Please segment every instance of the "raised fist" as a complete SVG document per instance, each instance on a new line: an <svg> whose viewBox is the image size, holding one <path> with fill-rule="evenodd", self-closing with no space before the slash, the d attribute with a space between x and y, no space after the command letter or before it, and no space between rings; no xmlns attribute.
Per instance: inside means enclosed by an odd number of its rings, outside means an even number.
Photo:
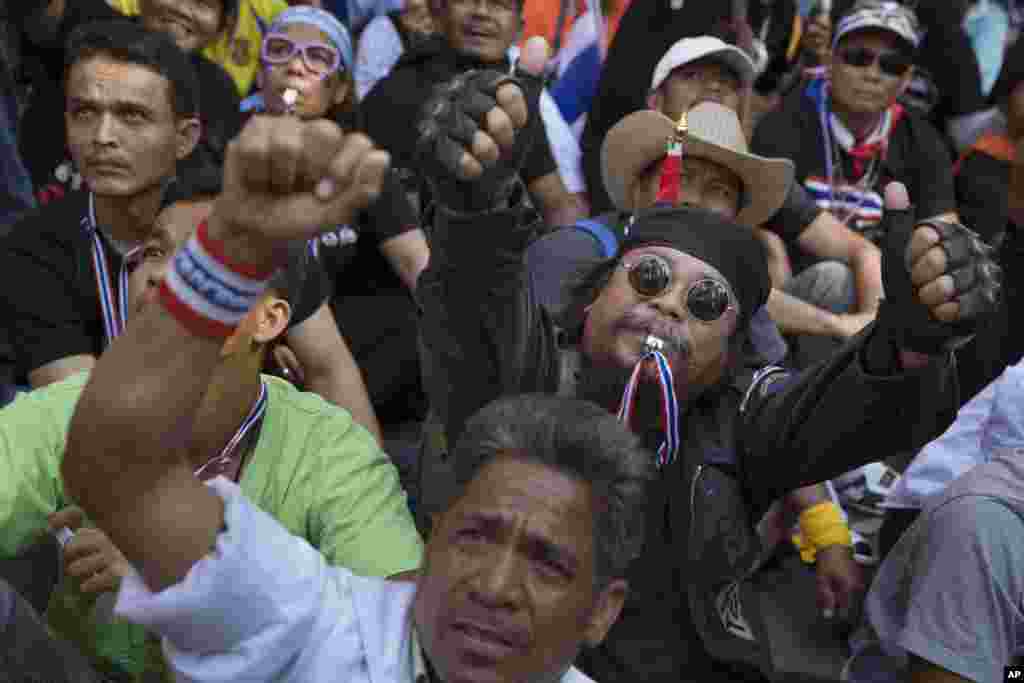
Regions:
<svg viewBox="0 0 1024 683"><path fill-rule="evenodd" d="M369 205L378 195L390 162L388 154L375 148L369 138L360 134L345 134L335 123L325 120L303 121L294 117L257 116L251 119L238 137L229 144L225 162L223 192L216 202L210 221L211 234L216 224L217 237L244 236L252 251L240 256L250 262L270 260L291 240L306 240L339 224L350 222L356 213Z"/></svg>
<svg viewBox="0 0 1024 683"><path fill-rule="evenodd" d="M536 112L541 86L539 75L546 57L546 43L533 41L524 52L525 67L514 76L495 70L469 71L438 87L424 106L419 126L417 157L437 200L445 207L458 211L486 211L509 196L517 181L519 171L533 142L523 131L532 112Z"/></svg>
<svg viewBox="0 0 1024 683"><path fill-rule="evenodd" d="M933 356L954 349L972 336L983 319L996 311L1001 287L1001 272L993 257L993 250L975 233L959 223L942 221L925 221L915 226L912 209L886 209L886 231L883 249L883 281L886 297L879 314L899 348ZM901 184L893 183L886 190L887 206L898 202L894 198L907 193Z"/></svg>

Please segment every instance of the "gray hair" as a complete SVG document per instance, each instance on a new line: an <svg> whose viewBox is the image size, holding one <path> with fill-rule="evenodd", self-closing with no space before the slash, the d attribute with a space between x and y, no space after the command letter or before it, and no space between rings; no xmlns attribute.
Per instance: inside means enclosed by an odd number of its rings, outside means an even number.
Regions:
<svg viewBox="0 0 1024 683"><path fill-rule="evenodd" d="M456 480L460 487L465 487L488 462L498 455L520 458L551 467L588 484L597 504L595 516L596 580L602 587L615 578L623 577L629 564L642 550L645 523L646 487L656 474L651 455L640 445L639 439L606 410L591 402L539 394L528 394L498 400L488 405L469 420L453 452Z"/></svg>

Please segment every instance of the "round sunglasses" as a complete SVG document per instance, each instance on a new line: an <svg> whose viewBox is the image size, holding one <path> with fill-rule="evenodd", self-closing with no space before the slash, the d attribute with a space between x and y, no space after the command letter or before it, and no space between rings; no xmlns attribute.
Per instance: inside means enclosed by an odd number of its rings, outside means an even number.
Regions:
<svg viewBox="0 0 1024 683"><path fill-rule="evenodd" d="M262 52L262 58L265 63L272 64L285 64L290 62L297 54L301 54L303 62L308 69L323 78L341 69L341 56L339 51L331 45L320 41L298 42L283 34L268 34L263 41Z"/></svg>
<svg viewBox="0 0 1024 683"><path fill-rule="evenodd" d="M839 50L838 55L843 62L853 67L864 68L869 66L877 61L881 72L892 77L902 77L913 64L913 59L904 53L895 51L877 51L864 47L856 47Z"/></svg>
<svg viewBox="0 0 1024 683"><path fill-rule="evenodd" d="M706 277L695 281L687 291L685 299L686 308L693 317L703 322L708 323L718 320L729 310L735 308L729 288L717 279ZM621 266L626 270L629 283L638 294L646 298L654 298L664 293L671 285L673 278L673 271L669 262L662 257L654 254L645 254L629 261L622 261Z"/></svg>

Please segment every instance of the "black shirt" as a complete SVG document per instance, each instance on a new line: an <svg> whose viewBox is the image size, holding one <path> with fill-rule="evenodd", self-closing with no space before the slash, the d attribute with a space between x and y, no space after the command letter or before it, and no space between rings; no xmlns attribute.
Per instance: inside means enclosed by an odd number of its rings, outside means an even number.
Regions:
<svg viewBox="0 0 1024 683"><path fill-rule="evenodd" d="M26 214L14 227L10 235L0 243L0 288L5 294L0 300L0 322L9 336L15 359L15 376L24 383L28 373L51 362L74 355L100 355L106 345L106 340L96 278L92 261L92 237L81 225L88 212L88 193L74 192L66 197ZM290 327L298 325L312 315L325 300L320 277L306 277L300 301L295 307ZM109 272L116 278L123 260L110 242L104 241ZM115 278L111 286L116 296L117 286Z"/></svg>
<svg viewBox="0 0 1024 683"><path fill-rule="evenodd" d="M354 224L341 226L319 236L315 247L324 270L331 280L334 297L355 296L372 296L383 291L403 290L405 286L380 250L380 244L418 227L413 209L394 172L387 176L380 195L372 205L359 213Z"/></svg>
<svg viewBox="0 0 1024 683"><path fill-rule="evenodd" d="M820 208L831 210L841 218L846 208L858 207L856 214L850 219L849 226L875 241L882 236L874 230L880 218L884 188L892 180L904 182L919 217L929 217L956 210L952 174L952 162L948 150L936 130L925 120L908 109L891 130L887 152L870 187L833 192L826 171L825 141L817 109L805 87L791 95L780 109L766 115L756 127L750 151L761 156L790 158L796 166L795 180L801 183ZM799 233L792 224L785 223L776 216L765 225L792 245ZM842 151L842 177L855 178L852 159ZM806 266L806 259L794 259L794 272ZM832 206L832 196L839 198L847 197L851 201Z"/></svg>
<svg viewBox="0 0 1024 683"><path fill-rule="evenodd" d="M415 175L416 162L415 153L422 107L431 95L435 86L445 83L467 70L488 68L508 71L510 66L507 61L497 64L486 64L458 54L440 37L435 37L404 54L389 75L377 83L360 105L364 129L372 140L391 154L393 167L405 173ZM536 141L521 170L521 177L528 185L536 179L558 171L538 107L539 90L527 99L533 105L526 131Z"/></svg>
<svg viewBox="0 0 1024 683"><path fill-rule="evenodd" d="M38 82L19 131L19 151L31 176L37 199L44 204L80 188L82 181L74 166L67 148L64 114L65 96L63 85L63 51L53 51L49 64L49 79ZM232 80L221 67L196 53L190 55L198 79L200 94L200 116L202 127L200 140L193 154L181 164L181 173L194 164L211 164L222 167L227 144L241 130L240 99ZM77 0L68 4L61 30L63 41L77 27L86 23L126 18L102 0Z"/></svg>

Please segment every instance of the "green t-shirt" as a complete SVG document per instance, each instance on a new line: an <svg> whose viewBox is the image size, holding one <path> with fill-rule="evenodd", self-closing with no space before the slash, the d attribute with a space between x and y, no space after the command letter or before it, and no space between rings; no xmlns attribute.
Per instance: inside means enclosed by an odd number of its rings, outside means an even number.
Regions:
<svg viewBox="0 0 1024 683"><path fill-rule="evenodd" d="M242 472L240 486L248 498L295 535L305 539L332 563L366 576L386 576L419 568L423 549L394 466L369 433L354 422L348 413L313 394L300 392L286 382L266 375L267 407L259 439ZM60 480L60 465L69 421L88 376L84 373L21 396L0 413L0 556L12 557L48 530L47 515L69 505ZM141 628L121 621L98 625L92 621L92 601L80 595L72 581L67 581L56 591L47 615L53 629L74 642L102 668L112 661L122 670L136 675L146 668L146 637ZM111 495L117 495L117 481L111 482Z"/></svg>

